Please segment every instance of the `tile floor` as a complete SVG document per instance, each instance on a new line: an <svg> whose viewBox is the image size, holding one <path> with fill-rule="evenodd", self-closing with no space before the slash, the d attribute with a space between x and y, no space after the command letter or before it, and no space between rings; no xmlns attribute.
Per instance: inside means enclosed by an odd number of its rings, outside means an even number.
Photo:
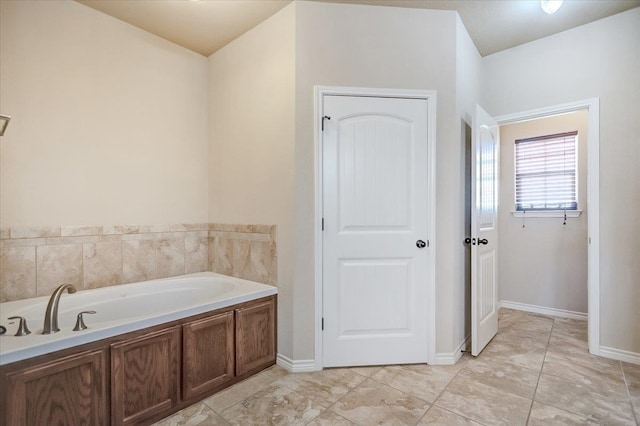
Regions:
<svg viewBox="0 0 640 426"><path fill-rule="evenodd" d="M466 355L454 366L415 365L330 369L319 372L291 374L276 365L162 421L156 425L364 425L573 425L640 425L640 366L589 355L587 351L587 322L550 317L504 309L500 311L499 333L477 359Z"/></svg>

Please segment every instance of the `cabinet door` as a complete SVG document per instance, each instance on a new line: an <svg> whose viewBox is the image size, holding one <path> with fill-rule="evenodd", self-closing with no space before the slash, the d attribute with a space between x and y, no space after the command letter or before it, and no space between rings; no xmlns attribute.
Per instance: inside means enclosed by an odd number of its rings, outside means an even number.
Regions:
<svg viewBox="0 0 640 426"><path fill-rule="evenodd" d="M241 308L236 309L236 374L241 375L255 369L274 364L276 354L275 345L275 299L271 299Z"/></svg>
<svg viewBox="0 0 640 426"><path fill-rule="evenodd" d="M20 370L7 376L7 399L5 419L7 425L104 425L108 424L107 399L107 350L103 349L94 351L85 352Z"/></svg>
<svg viewBox="0 0 640 426"><path fill-rule="evenodd" d="M176 406L179 400L180 360L179 346L180 342L180 326L175 326L170 328L111 345L112 391L111 405L112 419L112 424L119 425L137 424L160 414Z"/></svg>
<svg viewBox="0 0 640 426"><path fill-rule="evenodd" d="M183 328L183 396L185 400L214 389L234 377L234 314L232 310L209 318L185 324Z"/></svg>

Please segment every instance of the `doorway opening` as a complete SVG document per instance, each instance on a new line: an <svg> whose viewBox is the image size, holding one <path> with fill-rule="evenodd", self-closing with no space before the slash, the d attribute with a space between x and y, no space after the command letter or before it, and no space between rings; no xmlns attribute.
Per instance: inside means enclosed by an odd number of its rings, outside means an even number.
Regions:
<svg viewBox="0 0 640 426"><path fill-rule="evenodd" d="M515 207L513 134L502 141L503 148L512 148L502 153L502 159L512 160L500 165L500 213L498 221L502 230L499 257L499 265L505 265L504 256L512 260L510 267L500 269L499 280L500 306L517 309L572 318L583 318L587 316L589 352L600 356L599 329L599 102L596 98L587 100L502 116L495 118L500 127L500 133L511 130L534 131L538 123L547 123L546 129L539 127L541 133L554 134L553 129L565 128L557 123L572 121L566 125L575 127L582 117L584 123L578 131L578 209L587 212L570 211L565 220L565 211L529 212L518 212ZM529 266L546 260L556 262L568 261L581 269L571 276L571 268L553 267L541 274L538 267L537 274L549 282L530 284L532 271L526 271L525 263ZM554 277L570 277L570 283L561 290L553 287ZM470 280L470 256L468 251L465 257L465 279L468 287ZM521 295L520 300L525 300L536 291L544 293L529 299L539 302L514 303L514 294ZM465 194L469 194L470 178L466 171L465 182ZM469 326L469 307L465 305L466 319L465 328ZM550 232L548 246L544 246L544 232ZM534 249L533 258L522 260L525 253L531 254ZM470 197L466 196L466 210L470 211ZM465 220L465 227L470 228L468 214ZM574 248L571 253L559 249ZM587 143L580 143L581 134ZM549 305L550 309L535 309ZM466 146L467 158L470 147ZM535 136L522 133L526 137ZM512 285L517 279L518 285ZM509 286L505 280L510 280Z"/></svg>

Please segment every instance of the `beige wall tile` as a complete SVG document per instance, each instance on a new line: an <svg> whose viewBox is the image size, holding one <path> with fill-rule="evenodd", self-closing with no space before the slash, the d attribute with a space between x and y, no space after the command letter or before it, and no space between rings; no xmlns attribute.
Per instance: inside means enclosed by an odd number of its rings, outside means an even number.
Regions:
<svg viewBox="0 0 640 426"><path fill-rule="evenodd" d="M269 234L271 229L274 225L259 225L237 224L214 224L209 225L209 230L214 231L232 232L251 233L264 233Z"/></svg>
<svg viewBox="0 0 640 426"><path fill-rule="evenodd" d="M272 242L261 242L253 241L250 243L249 262L245 267L246 269L243 273L244 276L251 277L251 280L263 283L276 285L277 281L277 261L275 248L275 244Z"/></svg>
<svg viewBox="0 0 640 426"><path fill-rule="evenodd" d="M187 274L197 272L208 271L208 254L209 250L208 243L208 238L206 237L185 237L185 273Z"/></svg>
<svg viewBox="0 0 640 426"><path fill-rule="evenodd" d="M122 283L122 244L119 242L109 242L89 243L83 244L83 288L88 289L116 285Z"/></svg>
<svg viewBox="0 0 640 426"><path fill-rule="evenodd" d="M0 240L0 248L25 247L33 247L46 244L46 238L27 238L25 239L16 239Z"/></svg>
<svg viewBox="0 0 640 426"><path fill-rule="evenodd" d="M6 227L2 227L1 229L0 227L0 239L9 239L10 237L10 228Z"/></svg>
<svg viewBox="0 0 640 426"><path fill-rule="evenodd" d="M268 234L262 233L244 232L218 231L210 231L210 235L214 237L219 237L225 239L240 240L263 241L270 241L272 237Z"/></svg>
<svg viewBox="0 0 640 426"><path fill-rule="evenodd" d="M82 279L82 244L73 244L71 245L60 245L40 246L36 248L37 270L37 280L36 284L37 288L36 294L39 296L49 295L61 284L73 284L77 289L81 289Z"/></svg>
<svg viewBox="0 0 640 426"><path fill-rule="evenodd" d="M186 230L193 231L206 231L209 229L209 225L206 223L197 223L195 224L185 224L183 225Z"/></svg>
<svg viewBox="0 0 640 426"><path fill-rule="evenodd" d="M268 284L277 284L277 262L275 242L269 241L255 241L242 238L224 238L217 236L211 239L212 243L210 249L211 271Z"/></svg>
<svg viewBox="0 0 640 426"><path fill-rule="evenodd" d="M0 249L0 302L30 298L36 296L36 247L13 247Z"/></svg>
<svg viewBox="0 0 640 426"><path fill-rule="evenodd" d="M179 275L183 275L185 272L185 241L184 237L163 238L157 241L156 246L156 277L160 278Z"/></svg>
<svg viewBox="0 0 640 426"><path fill-rule="evenodd" d="M155 240L132 240L122 242L122 277L124 283L138 282L156 278L155 249Z"/></svg>
<svg viewBox="0 0 640 426"><path fill-rule="evenodd" d="M23 238L38 238L53 237L57 237L61 236L61 227L12 227L10 230L10 236L12 239Z"/></svg>
<svg viewBox="0 0 640 426"><path fill-rule="evenodd" d="M61 226L61 237L72 236L95 236L103 234L103 226Z"/></svg>
<svg viewBox="0 0 640 426"><path fill-rule="evenodd" d="M150 225L148 230L144 230L147 232L157 233L176 232L181 232L188 231L184 224L161 224L159 225Z"/></svg>
<svg viewBox="0 0 640 426"><path fill-rule="evenodd" d="M139 225L124 225L120 226L103 226L103 234L106 235L119 234L117 235L126 234L135 234L139 232Z"/></svg>
<svg viewBox="0 0 640 426"><path fill-rule="evenodd" d="M209 255L210 263L209 267L211 271L228 275L233 275L233 240L226 239L222 239L218 237L213 237L209 239L210 241Z"/></svg>

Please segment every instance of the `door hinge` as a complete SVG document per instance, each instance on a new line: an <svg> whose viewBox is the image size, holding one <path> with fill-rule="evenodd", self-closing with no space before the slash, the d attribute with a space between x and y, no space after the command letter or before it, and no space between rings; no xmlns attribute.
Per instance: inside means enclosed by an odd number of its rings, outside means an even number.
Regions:
<svg viewBox="0 0 640 426"><path fill-rule="evenodd" d="M426 247L429 248L430 246L430 240L426 240Z"/></svg>
<svg viewBox="0 0 640 426"><path fill-rule="evenodd" d="M324 318L322 318L321 321L321 330L324 330Z"/></svg>
<svg viewBox="0 0 640 426"><path fill-rule="evenodd" d="M326 115L321 118L321 130L324 131L324 123L325 119L330 120L331 120L331 117Z"/></svg>
<svg viewBox="0 0 640 426"><path fill-rule="evenodd" d="M325 224L325 219L323 218L322 217L321 226L322 231L324 231L325 227L324 222Z"/></svg>

